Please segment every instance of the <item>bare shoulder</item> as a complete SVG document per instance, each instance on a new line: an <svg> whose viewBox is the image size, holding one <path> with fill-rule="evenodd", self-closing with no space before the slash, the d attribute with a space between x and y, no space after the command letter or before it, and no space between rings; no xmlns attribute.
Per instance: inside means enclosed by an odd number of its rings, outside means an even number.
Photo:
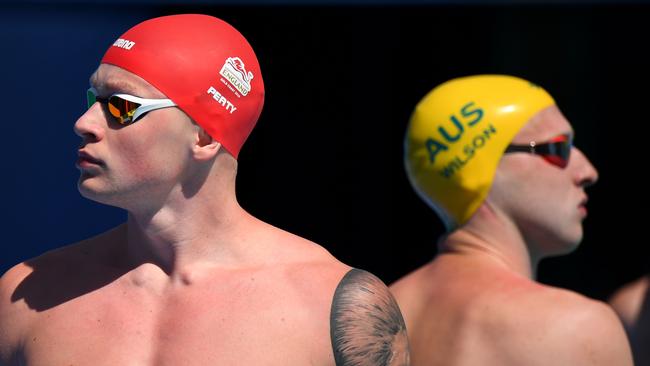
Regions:
<svg viewBox="0 0 650 366"><path fill-rule="evenodd" d="M556 365L633 365L630 347L622 325L612 309L605 303L591 299L570 291L539 285L538 290L522 297L504 308L510 312L504 334L511 335L506 340L519 347L510 348L518 352L523 349L533 350L527 355L518 354L514 357L525 357L540 358L552 356Z"/></svg>
<svg viewBox="0 0 650 366"><path fill-rule="evenodd" d="M602 302L590 299L564 290L566 299L552 316L557 320L553 327L559 339L564 339L567 343L574 342L578 348L575 355L577 362L583 362L592 365L633 365L630 346L622 324L611 307ZM569 353L571 348L567 347Z"/></svg>
<svg viewBox="0 0 650 366"><path fill-rule="evenodd" d="M278 228L269 226L265 236L271 245L257 252L262 262L270 265L275 268L282 269L285 279L299 291L315 296L321 294L331 299L331 295L342 277L351 267L341 262L322 246L309 240Z"/></svg>
<svg viewBox="0 0 650 366"><path fill-rule="evenodd" d="M20 263L9 270L0 278L0 365L9 364L16 357L19 346L28 327L29 323L29 317L26 308L23 304L16 300L15 294L16 290L25 278L32 272L31 268L24 263Z"/></svg>
<svg viewBox="0 0 650 366"><path fill-rule="evenodd" d="M608 301L611 306L621 319L626 327L632 328L639 317L648 288L649 282L648 276L644 276L624 286L615 292Z"/></svg>
<svg viewBox="0 0 650 366"><path fill-rule="evenodd" d="M29 309L29 304L26 300L51 288L51 284L62 276L73 267L72 263L79 260L79 244L69 246L55 249L16 265L5 273L0 279L0 315L4 315L2 312L11 311L25 311ZM7 317L1 316L0 319L6 319Z"/></svg>
<svg viewBox="0 0 650 366"><path fill-rule="evenodd" d="M418 312L423 307L427 307L426 299L430 298L436 281L431 281L431 277L435 276L431 273L431 262L407 274L393 283L389 285L390 290L395 297L400 307L405 312L414 313Z"/></svg>
<svg viewBox="0 0 650 366"><path fill-rule="evenodd" d="M343 276L349 271L351 267L341 262L322 246L307 239L285 231L281 229L268 225L264 235L270 245L256 253L262 262L283 273L283 281L289 285L297 292L305 295L309 298L318 300L329 307L329 301L336 287Z"/></svg>
<svg viewBox="0 0 650 366"><path fill-rule="evenodd" d="M100 236L49 251L39 256L17 265L7 272L0 280L0 305L4 311L21 311L25 314L21 318L30 319L39 313L92 290L97 283L97 274L102 272L99 268L106 259L106 250L100 249L106 241L106 234L101 234Z"/></svg>
<svg viewBox="0 0 650 366"><path fill-rule="evenodd" d="M408 364L408 344L404 322L398 306L384 283L373 275L365 271L353 268L339 261L322 246L299 236L272 227L265 237L274 246L273 257L278 259L273 268L282 270L282 286L289 286L283 293L285 298L290 298L300 304L300 309L294 315L301 313L308 315L301 324L300 332L313 328L318 328L310 334L321 334L329 328L330 338L327 347L328 354L333 356L336 366L363 365L373 366L388 365L403 366Z"/></svg>
<svg viewBox="0 0 650 366"><path fill-rule="evenodd" d="M0 305L8 303L4 300L11 300L11 295L19 283L32 272L32 268L24 262L17 265L10 269L0 277Z"/></svg>
<svg viewBox="0 0 650 366"><path fill-rule="evenodd" d="M332 303L330 318L330 334L337 366L352 365L409 365L408 343L405 325L399 307L383 282L373 275L365 271L357 269L351 269L341 280L336 289Z"/></svg>

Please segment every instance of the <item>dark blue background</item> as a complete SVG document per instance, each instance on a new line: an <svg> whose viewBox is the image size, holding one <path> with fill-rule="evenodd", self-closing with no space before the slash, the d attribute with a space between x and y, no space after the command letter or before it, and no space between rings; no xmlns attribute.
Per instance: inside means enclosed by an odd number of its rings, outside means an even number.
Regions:
<svg viewBox="0 0 650 366"><path fill-rule="evenodd" d="M215 6L206 1L181 6L174 2L34 1L25 3L0 2L2 134L0 153L3 169L0 190L4 195L0 273L14 264L45 251L101 232L125 220L124 212L83 199L76 190L77 171L74 166L79 139L72 131L73 122L84 110L87 81L107 47L124 31L141 20L164 14L187 12L211 13L233 24L250 40L260 59L267 90L266 106L259 124L241 153L237 192L243 206L261 219L318 242L348 264L371 270L388 283L430 259L435 253L435 242L443 227L411 190L401 167L402 138L412 106L433 86L453 77L479 73L508 73L535 81L551 92L577 131L576 142L600 169L601 181L590 192L590 210L583 247L569 256L544 261L540 269L540 281L573 289L597 298L606 298L615 287L648 271L645 206L649 205L643 176L646 164L648 69L641 49L647 46L649 6L631 1L623 5L578 1L570 5L516 5L513 0L494 5L422 5L360 6L370 2L358 1L356 6L273 6L261 1L254 6Z"/></svg>
<svg viewBox="0 0 650 366"><path fill-rule="evenodd" d="M43 5L1 6L0 11L0 31L2 83L0 90L2 105L2 141L0 151L4 172L0 191L5 195L2 225L4 239L0 253L0 271L7 269L9 265L55 247L78 240L106 229L123 220L126 214L115 209L101 206L79 197L75 183L79 173L74 165L79 138L72 131L73 122L85 109L84 92L88 85L88 77L94 70L106 47L127 27L149 15L150 11L140 10L129 12L127 17L120 11L110 11L108 6L84 7L59 5Z"/></svg>

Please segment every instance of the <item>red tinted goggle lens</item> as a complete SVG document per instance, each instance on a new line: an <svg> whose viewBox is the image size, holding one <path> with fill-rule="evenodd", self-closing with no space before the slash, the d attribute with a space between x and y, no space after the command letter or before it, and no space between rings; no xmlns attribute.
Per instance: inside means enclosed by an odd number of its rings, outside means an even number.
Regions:
<svg viewBox="0 0 650 366"><path fill-rule="evenodd" d="M567 166L569 161L572 148L572 137L569 135L559 135L548 142L540 144L531 143L530 145L518 145L512 144L507 147L506 153L519 152L524 152L538 155L548 162L559 167L563 168Z"/></svg>
<svg viewBox="0 0 650 366"><path fill-rule="evenodd" d="M563 168L567 166L569 161L572 147L572 140L570 136L565 135L561 135L556 137L547 143L542 144L535 146L535 153L543 157L548 162L559 167Z"/></svg>

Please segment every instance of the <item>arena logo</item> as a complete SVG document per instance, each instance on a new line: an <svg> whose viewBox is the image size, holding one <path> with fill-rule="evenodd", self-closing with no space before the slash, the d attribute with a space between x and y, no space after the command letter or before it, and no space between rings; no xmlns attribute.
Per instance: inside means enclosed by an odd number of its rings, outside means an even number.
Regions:
<svg viewBox="0 0 650 366"><path fill-rule="evenodd" d="M438 129L440 136L436 138L430 137L424 142L428 153L430 163L433 164L438 154L445 153L451 145L456 143L462 138L465 133L469 133L466 128L471 128L478 124L483 118L484 112L482 108L475 106L475 102L469 102L460 108L459 113L453 114L449 118L454 127L453 132L443 126L439 126ZM446 178L450 178L454 173L462 168L475 154L476 150L482 148L489 140L491 136L497 132L496 128L491 123L487 128L471 138L469 143L462 147L463 155L456 155L439 173Z"/></svg>
<svg viewBox="0 0 650 366"><path fill-rule="evenodd" d="M220 71L220 73L237 92L233 91L239 98L239 93L245 97L251 90L251 81L254 77L253 73L249 71L246 71L244 62L238 57L228 57Z"/></svg>
<svg viewBox="0 0 650 366"><path fill-rule="evenodd" d="M113 44L113 46L129 50L135 45L135 42L119 38L121 39L117 39Z"/></svg>

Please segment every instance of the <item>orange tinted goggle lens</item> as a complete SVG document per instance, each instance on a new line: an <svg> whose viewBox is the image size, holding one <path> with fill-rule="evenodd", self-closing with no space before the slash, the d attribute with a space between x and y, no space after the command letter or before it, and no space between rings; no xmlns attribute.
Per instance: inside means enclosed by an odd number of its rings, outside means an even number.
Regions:
<svg viewBox="0 0 650 366"><path fill-rule="evenodd" d="M119 97L115 96L111 96L108 100L108 108L111 115L118 119L120 123L124 123L130 120L133 115L140 104L125 100Z"/></svg>
<svg viewBox="0 0 650 366"><path fill-rule="evenodd" d="M107 100L102 98L98 98L90 88L87 92L87 98L88 108L90 108L95 102L106 103L110 114L117 119L119 123L124 124L130 121L136 110L140 105L140 104L125 100L116 96L112 96Z"/></svg>

